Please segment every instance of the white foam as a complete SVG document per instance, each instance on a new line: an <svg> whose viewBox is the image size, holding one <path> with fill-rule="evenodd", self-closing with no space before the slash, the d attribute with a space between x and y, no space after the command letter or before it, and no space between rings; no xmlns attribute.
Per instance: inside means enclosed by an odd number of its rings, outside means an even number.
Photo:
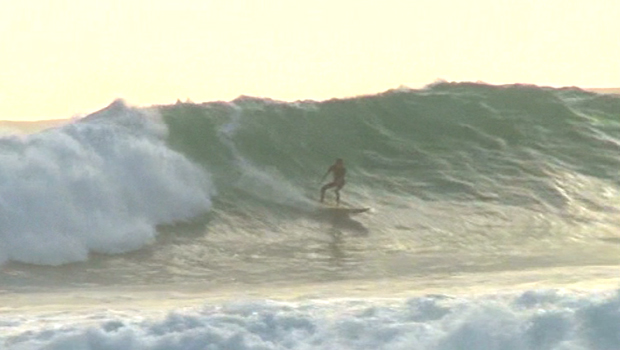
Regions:
<svg viewBox="0 0 620 350"><path fill-rule="evenodd" d="M31 263L55 265L87 259L90 252L119 253L137 249L152 241L156 234L156 225L190 218L208 210L213 189L207 173L180 154L168 148L165 142L166 128L153 113L130 108L118 101L106 109L73 123L31 135L2 137L0 143L0 263L9 260Z"/></svg>
<svg viewBox="0 0 620 350"><path fill-rule="evenodd" d="M126 310L122 312L106 310L72 319L62 313L49 313L34 317L0 317L0 345L4 342L6 350L61 349L165 349L169 350L182 349L338 349L373 350L377 349L464 350L480 349L489 350L564 350L615 349L620 343L618 328L620 321L620 295L616 292L607 293L597 292L575 293L557 290L534 290L511 295L489 295L478 297L453 297L442 295L432 295L407 299L377 299L319 300L295 303L268 301L248 301L218 305L213 304L193 309L178 309L163 317L138 310Z"/></svg>

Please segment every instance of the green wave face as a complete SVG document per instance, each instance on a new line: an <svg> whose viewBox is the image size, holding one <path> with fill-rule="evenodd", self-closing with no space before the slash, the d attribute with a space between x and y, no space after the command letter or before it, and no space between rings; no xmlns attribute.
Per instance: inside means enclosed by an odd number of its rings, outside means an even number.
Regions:
<svg viewBox="0 0 620 350"><path fill-rule="evenodd" d="M426 200L493 201L515 205L533 205L542 203L558 207L568 200L556 183L571 177L588 177L617 185L620 166L620 99L586 92L576 89L555 89L516 85L498 87L479 84L451 84L443 83L420 90L396 90L377 95L321 102L282 103L270 100L242 97L230 103L180 104L161 108L170 130L170 144L207 168L214 176L223 197L240 195L226 189L256 186L255 191L266 191L265 187L293 189L315 198L321 177L335 158L344 158L348 171L348 184L343 192L355 197L375 197L384 195L413 196ZM261 200L269 200L269 193L262 193Z"/></svg>

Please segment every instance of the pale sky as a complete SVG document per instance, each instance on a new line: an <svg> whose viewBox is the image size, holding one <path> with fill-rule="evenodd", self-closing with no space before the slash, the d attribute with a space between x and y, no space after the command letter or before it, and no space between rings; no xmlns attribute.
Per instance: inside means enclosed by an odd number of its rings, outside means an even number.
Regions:
<svg viewBox="0 0 620 350"><path fill-rule="evenodd" d="M493 84L527 83L547 86L620 87L620 1L610 0L245 0L0 0L0 120L33 120L66 118L103 108L117 98L122 98L132 105L172 104L178 99L197 102L226 101L245 95L288 101L310 99L318 100L376 93L401 86L420 88L439 79L450 81L482 81Z"/></svg>

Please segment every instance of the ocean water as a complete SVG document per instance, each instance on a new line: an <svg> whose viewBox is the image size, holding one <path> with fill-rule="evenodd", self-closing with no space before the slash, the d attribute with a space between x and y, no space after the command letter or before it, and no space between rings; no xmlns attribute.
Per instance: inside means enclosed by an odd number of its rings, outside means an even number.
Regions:
<svg viewBox="0 0 620 350"><path fill-rule="evenodd" d="M90 115L52 124L0 124L0 349L106 349L260 349L547 350L620 350L620 98L571 88L558 89L525 85L496 86L468 83L438 83L419 90L405 88L354 98L289 103L245 96L230 102L188 103L134 109L120 100ZM343 207L372 207L369 213L342 215L317 202L322 176L336 158L344 158L348 182L342 191ZM334 192L327 192L327 205L334 205Z"/></svg>

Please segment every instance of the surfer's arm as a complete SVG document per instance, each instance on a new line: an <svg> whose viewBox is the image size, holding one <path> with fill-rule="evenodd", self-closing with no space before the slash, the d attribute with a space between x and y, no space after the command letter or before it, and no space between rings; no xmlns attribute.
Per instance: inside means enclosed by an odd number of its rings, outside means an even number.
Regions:
<svg viewBox="0 0 620 350"><path fill-rule="evenodd" d="M329 173L333 171L333 167L334 166L330 167L323 177L321 181L324 181L325 179L329 174Z"/></svg>

